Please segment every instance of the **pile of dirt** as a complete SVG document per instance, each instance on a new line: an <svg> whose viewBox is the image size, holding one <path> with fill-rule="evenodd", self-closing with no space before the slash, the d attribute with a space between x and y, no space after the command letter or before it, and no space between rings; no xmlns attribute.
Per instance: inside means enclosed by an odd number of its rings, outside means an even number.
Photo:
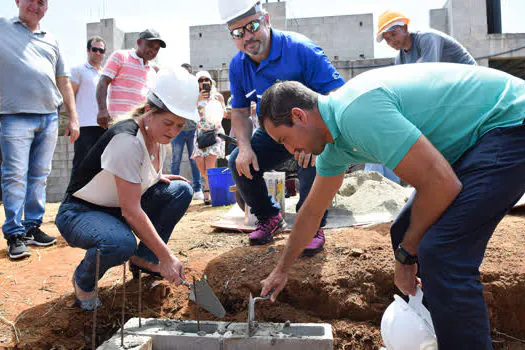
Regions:
<svg viewBox="0 0 525 350"><path fill-rule="evenodd" d="M412 193L413 189L402 186L384 177L380 174L376 172L360 171L356 171L346 175L345 176L343 183L336 196L336 207L348 210L355 214L376 214L389 213L395 215L400 211Z"/></svg>
<svg viewBox="0 0 525 350"><path fill-rule="evenodd" d="M389 224L383 224L367 228L349 228L326 231L327 241L324 252L310 258L300 258L291 270L288 284L275 303L260 301L255 306L256 320L271 322L327 322L333 326L335 350L362 349L379 349L382 345L379 327L381 316L397 291L393 279L394 261L388 234ZM57 247L36 250L30 259L15 264L0 256L0 316L15 323L19 338L17 349L91 349L92 314L83 312L72 306L74 300L71 291L71 274L83 255L83 251L70 248L61 238ZM272 270L284 248L287 235L278 235L274 244L260 247L249 247L246 234L215 232L206 223L219 217L229 208L208 208L193 205L168 243L174 252L184 263L188 280L206 274L212 287L226 308L227 314L223 321L246 322L249 292L257 296L260 292L260 283ZM485 285L485 296L488 303L495 349L525 350L525 308L522 303L525 292L525 208L507 216L498 227L489 245L483 265L481 278ZM188 300L188 288L143 277L142 316L162 319L203 320L219 320L212 315L198 308ZM98 313L96 345L100 344L111 337L120 327L123 296L122 267L115 267L109 271L101 282L101 296L103 307ZM128 274L126 285L125 320L138 316L138 282ZM16 342L11 326L0 322L0 347L14 347ZM49 220L43 228L51 234L58 235Z"/></svg>

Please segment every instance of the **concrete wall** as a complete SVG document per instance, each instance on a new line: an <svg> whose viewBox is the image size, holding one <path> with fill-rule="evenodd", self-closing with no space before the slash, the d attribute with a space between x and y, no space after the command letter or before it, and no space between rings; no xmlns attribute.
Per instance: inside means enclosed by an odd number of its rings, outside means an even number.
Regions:
<svg viewBox="0 0 525 350"><path fill-rule="evenodd" d="M373 25L373 18L372 14L362 14L358 15L332 16L325 17L301 18L288 19L287 24L288 30L300 33L308 37L320 46L331 60L346 60L367 59L374 58L374 49L373 42L374 38Z"/></svg>
<svg viewBox="0 0 525 350"><path fill-rule="evenodd" d="M431 9L430 12L430 27L434 29L438 30L447 34L450 34L450 32L448 20L448 12L446 8L443 8L439 9Z"/></svg>
<svg viewBox="0 0 525 350"><path fill-rule="evenodd" d="M52 164L52 170L47 180L46 197L46 202L60 202L62 199L69 183L72 166L72 162L74 155L74 145L69 142L69 137L59 136L53 157Z"/></svg>

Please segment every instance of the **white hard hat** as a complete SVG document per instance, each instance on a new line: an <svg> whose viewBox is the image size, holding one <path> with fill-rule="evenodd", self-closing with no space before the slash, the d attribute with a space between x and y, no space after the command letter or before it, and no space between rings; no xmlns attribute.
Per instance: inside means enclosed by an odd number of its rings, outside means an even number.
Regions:
<svg viewBox="0 0 525 350"><path fill-rule="evenodd" d="M197 103L199 92L199 88L197 80L195 76L189 74L187 70L181 67L173 68L162 68L158 73L148 95L149 100L158 105L159 101L172 113L184 118L198 122L199 118L197 110Z"/></svg>
<svg viewBox="0 0 525 350"><path fill-rule="evenodd" d="M409 303L406 303L399 295L394 295L394 301L388 307L383 315L381 322L381 333L384 344L388 350L438 350L437 342L430 314L427 309L423 306L422 301L423 293L418 286L416 296L410 296Z"/></svg>
<svg viewBox="0 0 525 350"><path fill-rule="evenodd" d="M248 15L248 12L258 4L261 0L218 0L218 7L221 18L224 23L231 24L232 20L239 18L244 15ZM258 8L254 10L254 14L261 10Z"/></svg>

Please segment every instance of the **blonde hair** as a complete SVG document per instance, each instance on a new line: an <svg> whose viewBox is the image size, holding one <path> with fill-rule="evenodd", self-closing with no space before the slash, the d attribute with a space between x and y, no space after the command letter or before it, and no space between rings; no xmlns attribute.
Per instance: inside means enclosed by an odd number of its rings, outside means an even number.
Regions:
<svg viewBox="0 0 525 350"><path fill-rule="evenodd" d="M150 106L150 110L149 113L151 114L155 114L163 110L157 106L150 101L148 100L147 102L137 107L126 115L122 115L111 119L109 125L111 126L120 122L124 120L131 119L137 119L143 115L146 114L146 106Z"/></svg>

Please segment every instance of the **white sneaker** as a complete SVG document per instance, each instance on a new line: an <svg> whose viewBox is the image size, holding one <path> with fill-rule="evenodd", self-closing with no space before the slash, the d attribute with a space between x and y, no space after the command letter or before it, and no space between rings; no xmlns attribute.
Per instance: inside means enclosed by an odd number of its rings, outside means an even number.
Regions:
<svg viewBox="0 0 525 350"><path fill-rule="evenodd" d="M195 200L204 200L204 195L202 191L199 191L194 193L193 198Z"/></svg>

